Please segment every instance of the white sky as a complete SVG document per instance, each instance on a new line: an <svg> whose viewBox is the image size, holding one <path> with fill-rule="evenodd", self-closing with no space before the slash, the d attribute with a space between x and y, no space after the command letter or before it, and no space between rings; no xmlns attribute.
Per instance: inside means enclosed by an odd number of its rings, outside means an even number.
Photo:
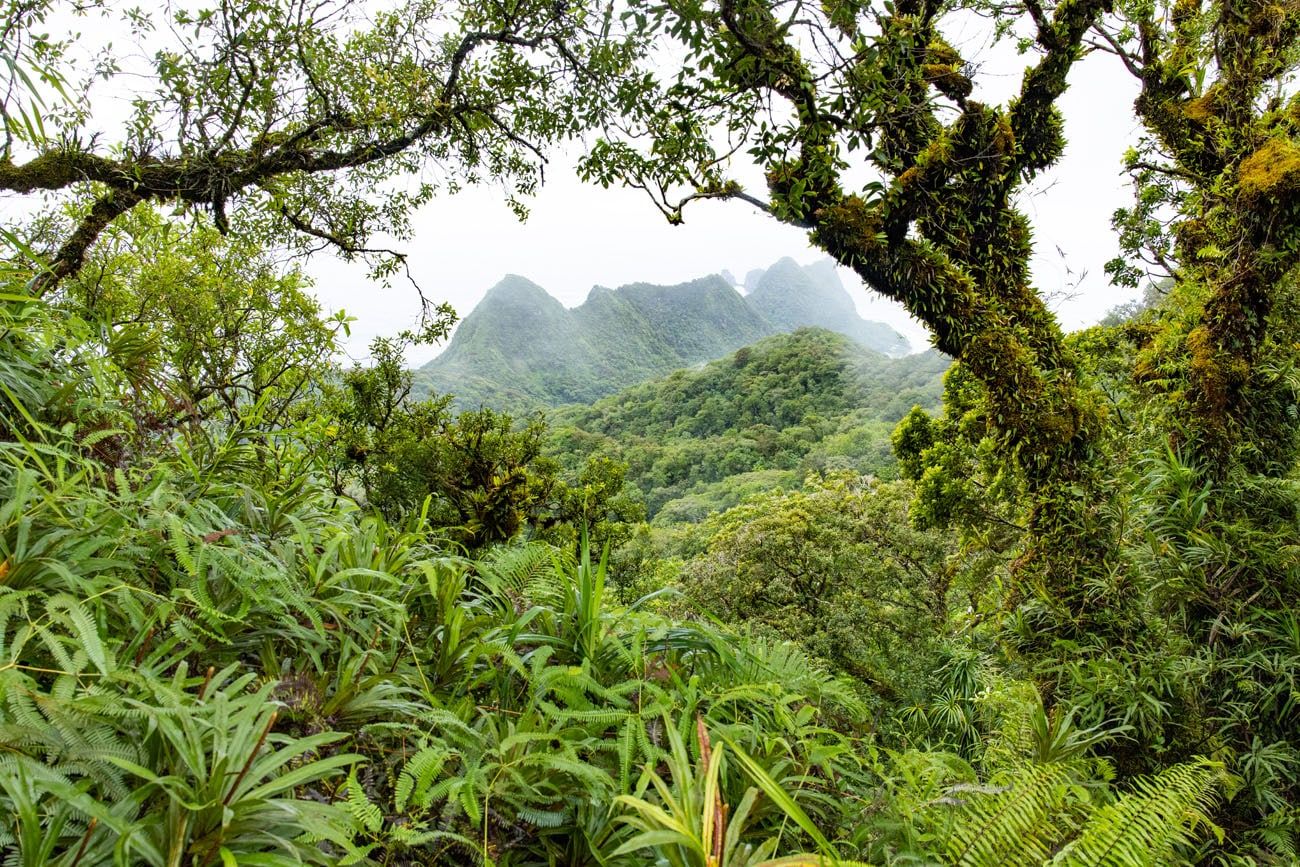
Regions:
<svg viewBox="0 0 1300 867"><path fill-rule="evenodd" d="M544 189L530 202L531 216L521 224L506 207L501 191L482 186L430 203L415 218L416 239L405 246L414 276L431 300L449 300L462 317L508 272L527 276L570 307L581 303L593 285L617 286L631 282L678 283L728 268L739 280L751 269L768 266L784 255L806 264L824 256L807 243L804 231L786 226L740 202L699 202L687 208L685 225L670 227L641 191L604 189L579 183L569 163L553 157ZM1037 252L1033 268L1040 288L1047 293L1074 291L1076 296L1052 301L1067 328L1088 325L1133 294L1110 286L1102 266L1118 251L1109 216L1132 195L1119 171L1121 154L1138 133L1131 109L1137 83L1111 57L1093 56L1074 67L1070 88L1059 104L1067 120L1068 149L1063 160L1022 202L1035 227ZM414 323L419 308L414 289L398 280L389 289L368 284L363 269L323 256L310 263L320 300L329 309L343 308L357 318L346 350L360 360L374 335L393 333ZM975 97L999 102L1018 88L1024 60L1000 48L991 53L956 34L955 44L968 55L984 58ZM850 271L840 273L864 317L888 322L907 336L916 351L928 347L928 334L897 305L866 289ZM408 360L417 365L437 354L439 347L413 349Z"/></svg>

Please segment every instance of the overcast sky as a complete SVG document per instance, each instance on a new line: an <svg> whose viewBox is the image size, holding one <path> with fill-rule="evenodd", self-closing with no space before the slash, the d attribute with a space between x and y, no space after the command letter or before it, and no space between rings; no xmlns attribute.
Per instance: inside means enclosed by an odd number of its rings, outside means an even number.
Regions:
<svg viewBox="0 0 1300 867"><path fill-rule="evenodd" d="M570 307L582 303L593 285L616 287L630 282L677 283L728 268L740 280L749 269L765 267L785 255L807 264L823 256L808 244L804 231L786 226L740 202L699 202L687 209L685 225L671 227L640 191L601 189L578 182L569 160L559 156L548 166L546 187L530 202L531 216L521 224L508 209L500 191L484 186L434 201L415 217L416 239L405 246L414 276L432 300L449 300L462 317L508 272L527 276ZM1088 325L1133 294L1110 287L1102 266L1117 253L1109 216L1132 195L1119 171L1121 154L1138 133L1131 109L1137 83L1111 57L1095 56L1074 67L1070 88L1060 104L1067 121L1068 148L1062 162L1022 202L1034 225L1037 248L1034 272L1041 290L1061 293L1075 283L1076 298L1053 301L1064 326ZM397 281L388 289L368 284L363 270L322 255L309 263L320 299L328 309L343 308L357 318L347 349L352 358L362 359L371 337L411 326L420 308L413 288ZM981 58L976 97L999 102L1018 87L1024 60L1005 50L988 51L958 31L954 40L967 55ZM840 270L864 317L888 322L904 333L918 350L928 346L928 334L896 305L863 288L851 271ZM440 350L421 347L410 354L411 363L422 363Z"/></svg>

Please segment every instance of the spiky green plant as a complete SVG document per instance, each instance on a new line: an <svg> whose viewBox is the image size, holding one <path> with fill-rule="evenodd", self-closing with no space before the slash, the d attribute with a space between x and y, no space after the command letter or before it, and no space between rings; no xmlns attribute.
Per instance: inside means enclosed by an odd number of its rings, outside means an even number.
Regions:
<svg viewBox="0 0 1300 867"><path fill-rule="evenodd" d="M832 845L781 783L769 776L762 766L733 743L714 743L702 717L696 717L697 758L690 756L684 739L671 721L665 726L670 745L666 762L670 778L666 781L656 770L647 767L635 794L619 796L618 803L627 811L621 819L639 832L613 852L615 856L649 851L672 867L764 867L845 864ZM773 801L780 811L821 849L821 854L796 853L775 857L782 845L781 834L755 836L750 824L755 805L763 795ZM750 784L733 810L725 797L724 777L730 753ZM652 786L656 797L647 797Z"/></svg>

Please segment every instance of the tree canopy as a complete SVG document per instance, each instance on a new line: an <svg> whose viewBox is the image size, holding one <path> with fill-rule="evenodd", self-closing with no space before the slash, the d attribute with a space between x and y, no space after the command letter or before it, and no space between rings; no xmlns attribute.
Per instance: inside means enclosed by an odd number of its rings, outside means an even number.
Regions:
<svg viewBox="0 0 1300 867"><path fill-rule="evenodd" d="M1248 697L1268 690L1269 675L1245 662L1280 651L1284 630L1246 626L1288 617L1300 586L1288 554L1296 529L1297 385L1293 306L1300 239L1300 99L1295 87L1300 16L1288 5L1236 0L1123 3L1088 0L999 4L853 0L817 5L766 0L676 1L633 3L633 17L676 42L686 59L661 76L661 97L636 112L633 137L610 129L583 165L590 179L644 188L673 222L698 198L742 199L808 231L809 239L926 324L966 385L946 405L941 431L913 416L898 435L905 468L919 483L918 515L969 525L973 538L1012 555L1004 604L1015 612L1010 643L1058 701L1094 703L1102 717L1116 714L1127 698L1104 690L1080 660L1158 645L1183 660L1197 655L1198 687L1172 689L1168 701L1184 710L1143 728L1148 745L1223 743L1244 757L1268 742L1295 757L1292 710ZM1145 272L1166 280L1167 301L1116 332L1065 335L1031 275L1032 225L1018 204L1027 183L1051 172L1067 145L1058 103L1081 56L1106 53L1136 78L1142 135L1124 161L1135 182L1135 204L1115 217L1127 255L1109 269L1122 282L1135 283ZM1027 59L1020 87L1003 105L978 99L979 71L944 36L955 15L987 15L996 32L1018 39ZM1296 791L1278 777L1280 788L1236 802L1241 814L1270 815ZM1165 509L1189 487L1199 490L1198 508L1170 526ZM1134 499L1151 505L1138 531L1150 544L1145 555L1130 548ZM1023 529L1008 548L989 537L995 519ZM766 189L745 189L737 179L746 164L761 170ZM1183 575L1148 595L1152 576L1168 569ZM1241 630L1230 648L1219 637L1229 622Z"/></svg>
<svg viewBox="0 0 1300 867"><path fill-rule="evenodd" d="M268 0L152 10L46 0L5 0L1 49L10 62L10 82L1 100L5 138L0 150L0 191L23 194L57 191L76 204L68 228L52 241L41 283L55 283L80 269L90 248L109 224L143 201L205 212L222 233L231 229L305 249L322 246L371 262L379 275L390 275L402 263L402 253L374 245L371 237L409 238L411 211L438 193L486 180L501 184L518 210L543 176L546 145L571 137L602 115L642 41L599 4L398 2L364 10L352 3ZM47 29L70 25L93 30L103 26L139 41L139 56L86 37L58 39ZM96 111L95 95L111 93L131 106L121 123Z"/></svg>

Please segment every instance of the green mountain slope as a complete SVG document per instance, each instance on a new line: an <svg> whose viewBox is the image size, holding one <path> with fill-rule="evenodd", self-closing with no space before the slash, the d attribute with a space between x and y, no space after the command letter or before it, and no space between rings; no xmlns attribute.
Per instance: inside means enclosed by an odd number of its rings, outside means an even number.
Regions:
<svg viewBox="0 0 1300 867"><path fill-rule="evenodd" d="M588 456L599 454L629 463L629 479L643 491L650 513L664 520L696 520L719 508L734 504L744 492L800 483L805 473L823 469L851 469L890 478L895 472L888 438L894 424L915 404L937 409L948 358L934 351L895 359L867 350L841 334L808 328L767 338L696 370L682 370L632 387L587 406L567 406L552 412L551 452L566 465L579 468Z"/></svg>
<svg viewBox="0 0 1300 867"><path fill-rule="evenodd" d="M729 284L717 274L675 286L663 286L641 283L621 287L618 292L687 364L715 358L772 333L771 325Z"/></svg>
<svg viewBox="0 0 1300 867"><path fill-rule="evenodd" d="M613 290L596 286L581 306L568 310L539 286L512 274L495 286L461 324L445 351L415 373L415 394L451 393L463 409L484 406L518 411L591 401L652 377L720 357L766 336L813 324L842 332L868 348L892 356L908 352L907 341L886 325L862 321L829 262L803 269L791 260L782 260L766 272L753 272L746 278L758 286L750 296L743 295L725 278L715 275L672 286L636 283Z"/></svg>
<svg viewBox="0 0 1300 867"><path fill-rule="evenodd" d="M436 383L425 382L425 376L417 375L417 391L455 392L467 408L483 403L494 405L547 404L586 399L585 384L596 380L592 349L586 342L584 332L563 305L530 280L510 274L493 287L470 315L465 318L448 348L438 359Z"/></svg>
<svg viewBox="0 0 1300 867"><path fill-rule="evenodd" d="M852 299L842 284L830 259L803 268L789 258L783 258L756 279L752 293L747 298L751 305L780 331L788 331L807 326L819 327L845 334L865 346L887 355L904 355L909 349L906 339L883 323L865 321L858 315Z"/></svg>

